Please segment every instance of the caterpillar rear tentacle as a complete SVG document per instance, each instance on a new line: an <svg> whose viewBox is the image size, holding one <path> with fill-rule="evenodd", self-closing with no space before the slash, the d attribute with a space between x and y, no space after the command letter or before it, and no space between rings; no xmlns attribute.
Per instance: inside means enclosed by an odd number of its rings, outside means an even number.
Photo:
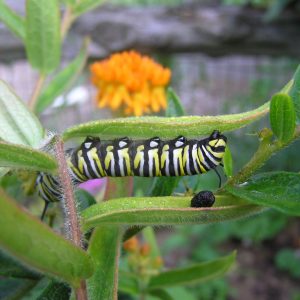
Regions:
<svg viewBox="0 0 300 300"><path fill-rule="evenodd" d="M169 176L190 176L205 173L212 169L217 173L221 186L221 177L215 168L222 163L227 141L227 138L218 131L213 131L209 137L199 140L194 139L189 140L182 136L176 138L168 141L164 141L157 137L146 140L131 140L126 137L110 141L102 141L97 137L87 137L85 140L78 148L69 150L66 153L70 173L73 179L77 183L84 182L90 179L105 177L113 177L136 176L146 177ZM60 185L58 179L48 174L40 173L37 179L37 186L40 196L47 202L59 201L60 195Z"/></svg>

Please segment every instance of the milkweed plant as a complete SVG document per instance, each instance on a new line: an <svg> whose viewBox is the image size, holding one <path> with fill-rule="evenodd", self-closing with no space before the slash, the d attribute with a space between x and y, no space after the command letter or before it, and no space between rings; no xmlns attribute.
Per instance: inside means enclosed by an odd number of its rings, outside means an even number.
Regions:
<svg viewBox="0 0 300 300"><path fill-rule="evenodd" d="M236 251L217 259L173 269L165 268L152 226L192 225L224 222L254 215L272 208L288 215L300 216L300 174L283 171L260 173L260 168L270 157L293 143L300 135L300 67L285 86L259 107L247 112L214 116L187 116L176 93L170 88L166 89L172 72L134 51L114 55L103 62L96 62L90 66L93 84L98 88L97 104L115 109L124 109L124 114L142 117L106 119L76 125L62 132L49 135L39 120L39 115L60 95L65 92L86 65L88 40L83 41L83 45L77 56L64 68L60 68L61 46L74 21L83 14L101 4L102 0L50 0L27 0L25 17L21 16L0 0L0 19L24 44L29 63L40 74L28 105L4 82L0 80L0 212L1 278L22 278L22 284L12 288L10 296L23 297L31 293L33 299L117 299L121 293L129 295L135 299L145 299L150 295L159 299L177 299L172 289L204 282L225 274L234 263ZM109 179L105 194L105 201L75 188L68 166L65 153L65 141L82 141L88 136L109 140L127 137L132 140L146 140L157 136L163 140L171 140L179 136L189 139L198 139L209 136L215 131L225 134L237 130L265 117L269 118L269 128L263 128L252 138L260 140L258 147L251 159L234 175L228 138L223 162L226 178L221 187L209 192L215 199L214 206L192 207L191 200L196 192L179 195L173 193L182 177L156 177L151 187L137 198L129 190L130 182L129 178ZM9 179L12 174L26 174L45 173L55 177L60 183L59 193L62 205L64 230L54 225L52 212L47 212L43 222L37 212L24 207L19 197L26 193L19 191L15 200L12 196ZM155 112L165 108L165 116L151 116L151 112ZM28 190L35 189L35 178L28 189L29 176L25 181ZM135 77L130 68L134 68L139 75ZM118 73L118 63L124 64Z"/></svg>

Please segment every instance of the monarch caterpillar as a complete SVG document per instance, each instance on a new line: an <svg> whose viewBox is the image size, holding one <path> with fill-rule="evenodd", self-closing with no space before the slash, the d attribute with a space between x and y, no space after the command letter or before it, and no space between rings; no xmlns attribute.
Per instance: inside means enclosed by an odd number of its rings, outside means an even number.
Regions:
<svg viewBox="0 0 300 300"><path fill-rule="evenodd" d="M66 152L69 169L74 181L78 183L92 179L110 176L114 177L135 176L147 177L168 176L178 176L193 175L205 173L212 169L215 170L220 180L220 176L216 170L216 167L221 164L224 154L226 146L227 138L218 131L213 131L209 137L199 140L194 139L189 140L182 136L176 138L168 141L164 141L157 137L146 140L131 140L126 137L110 141L102 141L97 137L87 137L83 143L76 149L71 149ZM45 173L39 173L37 180L37 186L40 195L47 203L59 200L59 195L60 185L57 179L50 175Z"/></svg>

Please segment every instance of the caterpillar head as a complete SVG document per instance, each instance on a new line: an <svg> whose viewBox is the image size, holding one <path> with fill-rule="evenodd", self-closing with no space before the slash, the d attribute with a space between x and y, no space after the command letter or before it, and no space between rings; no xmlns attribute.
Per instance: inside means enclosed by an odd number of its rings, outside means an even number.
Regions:
<svg viewBox="0 0 300 300"><path fill-rule="evenodd" d="M208 143L214 151L219 152L224 152L225 150L226 145L227 141L227 137L226 137L219 132L220 131L214 130L208 139Z"/></svg>

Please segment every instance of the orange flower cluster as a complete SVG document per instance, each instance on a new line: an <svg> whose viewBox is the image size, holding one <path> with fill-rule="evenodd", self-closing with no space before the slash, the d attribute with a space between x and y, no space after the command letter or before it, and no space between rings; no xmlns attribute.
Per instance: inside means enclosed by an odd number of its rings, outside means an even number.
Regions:
<svg viewBox="0 0 300 300"><path fill-rule="evenodd" d="M171 71L155 62L150 58L142 55L134 51L125 52L114 54L109 58L102 61L96 62L91 65L92 82L98 89L97 102L99 107L110 107L112 110L123 109L126 115L131 115L140 116L146 113L157 112L161 109L165 109L167 104L166 97L165 88L169 83L171 75Z"/></svg>

